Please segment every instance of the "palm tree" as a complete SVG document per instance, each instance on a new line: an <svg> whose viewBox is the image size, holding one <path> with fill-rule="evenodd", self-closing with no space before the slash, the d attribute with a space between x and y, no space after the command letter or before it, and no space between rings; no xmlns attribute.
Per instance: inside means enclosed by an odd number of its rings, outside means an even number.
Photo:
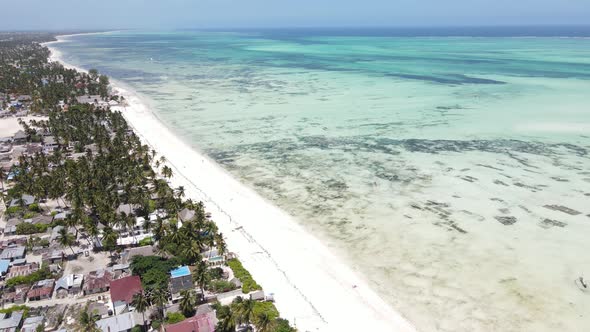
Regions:
<svg viewBox="0 0 590 332"><path fill-rule="evenodd" d="M150 302L156 305L158 309L158 312L160 316L160 318L164 318L164 307L168 302L168 294L167 290L160 288L156 288L154 289L153 289L150 295Z"/></svg>
<svg viewBox="0 0 590 332"><path fill-rule="evenodd" d="M98 319L98 317L92 313L88 312L89 307L89 303L87 303L84 307L82 311L80 312L79 321L80 326L82 331L83 330L89 332L100 332L101 330L97 327L96 323Z"/></svg>
<svg viewBox="0 0 590 332"><path fill-rule="evenodd" d="M218 322L215 328L215 331L220 332L235 332L236 326L235 313L233 313L230 306L220 306L217 310L217 314Z"/></svg>
<svg viewBox="0 0 590 332"><path fill-rule="evenodd" d="M249 326L251 322L253 317L253 313L255 302L255 301L251 299L247 299L239 303L237 307L237 313L240 319L239 320L243 323Z"/></svg>
<svg viewBox="0 0 590 332"><path fill-rule="evenodd" d="M182 299L180 300L179 307L185 317L192 317L195 313L196 312L195 308L197 304L197 296L194 290L192 289L190 290L184 290L180 292Z"/></svg>
<svg viewBox="0 0 590 332"><path fill-rule="evenodd" d="M68 230L65 228L67 227L63 227L58 231L58 235L57 240L59 244L65 247L67 246L71 249L73 254L75 255L75 253L72 247L72 246L75 242L75 239L73 234L68 233Z"/></svg>
<svg viewBox="0 0 590 332"><path fill-rule="evenodd" d="M145 331L146 327L145 312L147 311L150 306L150 302L148 297L146 296L144 292L142 292L134 294L133 299L131 304L135 309L137 311L141 313L142 313L143 323L143 328Z"/></svg>
<svg viewBox="0 0 590 332"><path fill-rule="evenodd" d="M0 167L0 180L1 190L0 194L3 194L4 190L4 178L6 175L4 169Z"/></svg>
<svg viewBox="0 0 590 332"><path fill-rule="evenodd" d="M200 289L203 298L203 300L205 295L204 290L205 292L205 287L209 284L210 278L208 271L207 266L205 262L201 260L197 263L193 272L193 278L196 283Z"/></svg>
<svg viewBox="0 0 590 332"><path fill-rule="evenodd" d="M177 196L179 199L185 196L185 190L184 186L179 186L177 189Z"/></svg>
<svg viewBox="0 0 590 332"><path fill-rule="evenodd" d="M167 178L169 179L170 178L173 176L173 172L171 168L166 165L162 168L162 175Z"/></svg>
<svg viewBox="0 0 590 332"><path fill-rule="evenodd" d="M255 316L254 321L256 328L257 332L271 332L273 329L273 321L272 317L267 313L269 312L262 311L264 312L260 312Z"/></svg>
<svg viewBox="0 0 590 332"><path fill-rule="evenodd" d="M221 233L217 233L215 236L215 241L218 253L223 259L225 262L225 256L227 252L227 246L224 239L223 238L223 234Z"/></svg>

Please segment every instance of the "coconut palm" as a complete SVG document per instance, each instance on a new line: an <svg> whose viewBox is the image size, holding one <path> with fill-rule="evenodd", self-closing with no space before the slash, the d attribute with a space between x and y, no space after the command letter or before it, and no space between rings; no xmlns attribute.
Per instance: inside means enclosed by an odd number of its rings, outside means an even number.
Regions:
<svg viewBox="0 0 590 332"><path fill-rule="evenodd" d="M142 313L143 323L143 328L145 331L146 327L145 312L147 311L150 306L150 302L148 297L146 296L144 292L141 292L134 294L131 305L135 308L135 310L141 313Z"/></svg>
<svg viewBox="0 0 590 332"><path fill-rule="evenodd" d="M182 297L179 304L179 308L185 317L193 317L196 311L195 309L197 304L197 296L195 291L192 289L190 290L184 290L179 293Z"/></svg>
<svg viewBox="0 0 590 332"><path fill-rule="evenodd" d="M210 278L207 267L206 263L204 261L200 260L201 261L198 261L193 272L193 279L200 289L201 291L202 297L204 298L205 293L205 289L209 283L210 282Z"/></svg>
<svg viewBox="0 0 590 332"><path fill-rule="evenodd" d="M68 233L68 231L65 226L58 230L58 235L57 239L58 243L64 247L69 247L74 255L75 255L75 253L72 247L72 246L75 242L75 238L73 234Z"/></svg>
<svg viewBox="0 0 590 332"><path fill-rule="evenodd" d="M164 307L168 302L168 292L166 289L156 288L151 291L150 296L150 302L154 304L157 307L160 318L164 318Z"/></svg>
<svg viewBox="0 0 590 332"><path fill-rule="evenodd" d="M266 312L263 311L256 314L254 318L254 323L256 327L256 331L259 332L271 332L273 329L273 320L271 316Z"/></svg>
<svg viewBox="0 0 590 332"><path fill-rule="evenodd" d="M96 324L98 320L98 316L94 315L93 313L89 312L89 304L88 302L80 312L79 318L79 322L81 330L89 332L99 332L101 331Z"/></svg>
<svg viewBox="0 0 590 332"><path fill-rule="evenodd" d="M240 302L237 306L237 314L240 322L245 324L249 326L253 319L253 313L255 302L254 300L250 299L246 299Z"/></svg>

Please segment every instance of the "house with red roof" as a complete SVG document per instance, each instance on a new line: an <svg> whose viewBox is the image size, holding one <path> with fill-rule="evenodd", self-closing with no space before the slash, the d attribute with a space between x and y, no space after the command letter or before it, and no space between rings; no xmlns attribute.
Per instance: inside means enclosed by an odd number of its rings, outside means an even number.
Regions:
<svg viewBox="0 0 590 332"><path fill-rule="evenodd" d="M36 282L28 292L27 295L27 299L30 301L34 301L50 299L54 288L55 280L53 279L47 279Z"/></svg>
<svg viewBox="0 0 590 332"><path fill-rule="evenodd" d="M211 311L206 313L196 315L178 323L167 325L165 327L165 332L214 332L217 321L215 316L215 312Z"/></svg>
<svg viewBox="0 0 590 332"><path fill-rule="evenodd" d="M122 313L127 309L129 304L131 304L134 295L143 291L140 278L139 276L130 276L115 280L110 282L110 290L111 300L116 314Z"/></svg>

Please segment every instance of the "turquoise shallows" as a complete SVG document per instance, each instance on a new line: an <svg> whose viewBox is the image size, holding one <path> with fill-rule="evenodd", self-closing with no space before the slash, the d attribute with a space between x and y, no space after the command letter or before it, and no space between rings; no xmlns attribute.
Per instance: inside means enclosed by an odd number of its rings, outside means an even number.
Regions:
<svg viewBox="0 0 590 332"><path fill-rule="evenodd" d="M590 296L576 288L576 278L590 278L590 251L590 203L590 38L420 37L358 34L353 31L330 34L308 30L291 33L268 31L230 32L126 32L72 37L70 42L54 45L63 52L65 60L85 68L96 68L134 89L145 98L157 116L184 140L218 162L226 170L291 215L354 268L382 297L424 331L580 331L590 326Z"/></svg>

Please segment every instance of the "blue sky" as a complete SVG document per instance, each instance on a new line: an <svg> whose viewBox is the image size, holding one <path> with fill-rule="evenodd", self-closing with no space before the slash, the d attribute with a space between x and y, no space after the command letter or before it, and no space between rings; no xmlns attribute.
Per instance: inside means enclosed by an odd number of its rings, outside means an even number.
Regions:
<svg viewBox="0 0 590 332"><path fill-rule="evenodd" d="M441 26L474 25L519 25L590 24L590 0L124 0L24 0L12 1L6 0L1 2L0 30L50 29L54 30L69 29L105 29L128 28L166 29L183 28L248 27L294 27L385 26Z"/></svg>

